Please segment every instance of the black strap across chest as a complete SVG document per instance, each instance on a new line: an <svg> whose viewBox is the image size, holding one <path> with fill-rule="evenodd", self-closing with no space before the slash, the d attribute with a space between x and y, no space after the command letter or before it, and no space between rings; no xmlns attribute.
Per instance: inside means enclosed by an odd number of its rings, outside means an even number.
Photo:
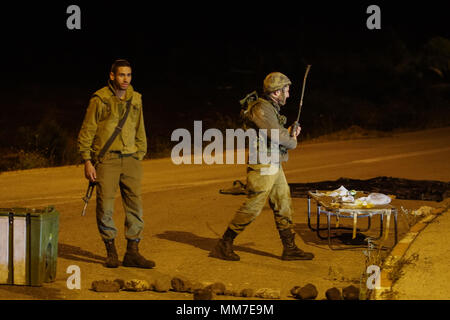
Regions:
<svg viewBox="0 0 450 320"><path fill-rule="evenodd" d="M131 99L127 101L126 107L126 111L124 115L120 120L113 133L101 150L98 156L99 159L102 159L114 141L115 139L121 131L126 120L127 120L131 107Z"/></svg>

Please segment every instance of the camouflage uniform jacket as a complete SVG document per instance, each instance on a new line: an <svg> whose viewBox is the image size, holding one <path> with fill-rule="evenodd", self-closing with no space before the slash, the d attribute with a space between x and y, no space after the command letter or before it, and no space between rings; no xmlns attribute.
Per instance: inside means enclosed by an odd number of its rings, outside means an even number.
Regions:
<svg viewBox="0 0 450 320"><path fill-rule="evenodd" d="M103 147L112 135L120 120L125 115L127 101L131 99L130 111L127 119L121 131L115 139L108 151L116 151L125 154L135 154L139 161L143 159L147 150L147 143L143 117L141 94L133 90L131 84L127 89L123 99L119 99L116 95L111 83L110 84L95 92L90 100L87 110L78 138L78 148L83 160L93 159L98 161L97 157Z"/></svg>
<svg viewBox="0 0 450 320"><path fill-rule="evenodd" d="M279 129L279 146L280 162L287 161L288 159L288 149L295 149L297 145L297 140L295 137L291 137L288 130L284 126L286 123L286 117L279 114L280 107L269 98L265 99L260 97L254 103L250 104L244 114L245 122L245 126L252 128L258 131L258 129L267 129L268 143L270 143L271 129ZM258 151L261 146L260 141L258 143ZM270 155L270 148L267 154Z"/></svg>

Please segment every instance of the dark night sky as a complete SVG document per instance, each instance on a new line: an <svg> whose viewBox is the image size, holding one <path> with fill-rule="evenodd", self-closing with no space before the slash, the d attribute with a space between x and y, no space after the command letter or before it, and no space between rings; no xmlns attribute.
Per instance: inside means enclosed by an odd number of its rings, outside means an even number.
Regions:
<svg viewBox="0 0 450 320"><path fill-rule="evenodd" d="M401 39L410 51L419 50L434 35L450 38L448 12L443 2L393 1L389 4L364 1L308 1L209 1L147 2L130 0L121 2L81 1L61 1L54 3L39 1L15 3L2 8L3 17L1 22L3 67L1 92L9 108L2 108L1 125L6 132L8 126L35 125L47 106L56 108L63 124L78 130L90 95L105 84L111 63L117 58L127 58L133 65L133 87L144 95L144 105L150 125L154 131L169 131L180 124L183 119L201 118L214 109L235 115L239 113L238 101L247 93L260 88L265 74L274 71L285 72L293 81L291 103L286 109L288 117L296 113L301 85L306 64L312 64L313 68L308 81L309 90L305 103L310 105L304 116L306 120L318 118L323 102L317 96L324 96L319 90L328 90L330 106L347 86L348 94L361 91L373 104L385 102L376 100L379 91L386 92L385 88L372 88L370 68L373 60L378 54L381 60L392 44L392 39ZM75 3L81 7L81 30L66 29L67 7ZM381 9L381 30L367 30L367 6L377 3ZM348 68L361 68L369 69L365 79L356 79Z"/></svg>
<svg viewBox="0 0 450 320"><path fill-rule="evenodd" d="M395 1L396 5L380 4L382 15L382 30L374 31L368 30L365 25L368 15L365 11L370 2L339 3L318 1L306 5L301 1L275 2L238 1L182 2L153 2L127 1L119 3L103 2L69 2L63 1L53 4L38 1L31 3L18 3L3 12L3 52L10 62L7 68L14 80L14 84L36 82L36 75L40 81L58 85L68 84L86 88L98 83L98 76L103 74L116 57L129 58L135 66L135 74L142 82L155 84L175 68L175 72L205 74L209 76L230 67L226 50L231 50L244 57L262 45L279 47L285 50L298 50L303 63L312 63L317 55L343 53L382 46L385 35L394 30L413 46L421 43L431 34L449 35L447 11L441 2L424 2ZM80 4L82 17L82 29L78 31L66 29L66 9L69 4ZM278 66L275 60L266 67Z"/></svg>

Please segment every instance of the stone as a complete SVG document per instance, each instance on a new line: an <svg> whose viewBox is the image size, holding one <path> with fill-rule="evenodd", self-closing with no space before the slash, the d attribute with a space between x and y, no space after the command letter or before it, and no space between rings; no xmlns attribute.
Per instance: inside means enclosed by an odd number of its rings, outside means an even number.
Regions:
<svg viewBox="0 0 450 320"><path fill-rule="evenodd" d="M249 288L248 288L241 290L240 295L242 297L253 297L254 295L254 290Z"/></svg>
<svg viewBox="0 0 450 320"><path fill-rule="evenodd" d="M214 298L214 294L211 289L206 288L204 289L196 289L193 294L193 300L213 300Z"/></svg>
<svg viewBox="0 0 450 320"><path fill-rule="evenodd" d="M231 293L231 295L236 297L240 297L240 292L237 290L232 290Z"/></svg>
<svg viewBox="0 0 450 320"><path fill-rule="evenodd" d="M172 287L171 282L171 280L169 276L161 275L162 276L157 276L153 281L152 286L154 291L159 292L165 292L169 291Z"/></svg>
<svg viewBox="0 0 450 320"><path fill-rule="evenodd" d="M171 286L174 291L179 292L188 292L190 287L192 287L192 285L190 281L186 278L181 276L177 276L171 279Z"/></svg>
<svg viewBox="0 0 450 320"><path fill-rule="evenodd" d="M343 298L341 293L340 290L335 287L328 289L325 294L327 300L342 300Z"/></svg>
<svg viewBox="0 0 450 320"><path fill-rule="evenodd" d="M354 286L352 285L349 286L344 288L343 289L342 291L344 300L359 300L359 296L360 290Z"/></svg>
<svg viewBox="0 0 450 320"><path fill-rule="evenodd" d="M205 289L208 288L215 294L218 295L223 295L226 289L226 288L224 284L220 282L216 282L206 287Z"/></svg>
<svg viewBox="0 0 450 320"><path fill-rule="evenodd" d="M150 284L145 280L133 279L134 280L129 280L125 282L124 290L129 291L141 292L143 291L150 290L151 288Z"/></svg>
<svg viewBox="0 0 450 320"><path fill-rule="evenodd" d="M108 280L101 280L97 281L93 281L91 286L92 290L96 291L97 292L119 292L121 288L120 289L120 284L114 281Z"/></svg>
<svg viewBox="0 0 450 320"><path fill-rule="evenodd" d="M294 293L294 297L298 299L305 300L312 300L316 298L318 294L317 288L312 284L310 283L299 289L297 288Z"/></svg>
<svg viewBox="0 0 450 320"><path fill-rule="evenodd" d="M125 281L122 279L115 279L114 282L117 282L119 285L121 290L122 289L125 287Z"/></svg>
<svg viewBox="0 0 450 320"><path fill-rule="evenodd" d="M265 299L280 299L281 295L281 294L280 290L268 288L260 288L262 289L258 289L255 294L255 297L257 297Z"/></svg>
<svg viewBox="0 0 450 320"><path fill-rule="evenodd" d="M297 291L302 287L298 286L294 286L290 291L291 294L294 298L297 294Z"/></svg>
<svg viewBox="0 0 450 320"><path fill-rule="evenodd" d="M418 209L411 212L413 213L410 213L414 216L427 216L431 214L434 209L433 207L427 206L423 206Z"/></svg>
<svg viewBox="0 0 450 320"><path fill-rule="evenodd" d="M195 290L200 289L204 289L205 287L202 283L195 281L193 282L189 282L190 286L187 288L187 292L192 293L194 293Z"/></svg>
<svg viewBox="0 0 450 320"><path fill-rule="evenodd" d="M229 289L227 289L224 291L224 295L227 296L233 296L233 291Z"/></svg>
<svg viewBox="0 0 450 320"><path fill-rule="evenodd" d="M445 212L446 210L446 208L442 207L438 207L440 208L434 208L431 213L434 215L439 215Z"/></svg>

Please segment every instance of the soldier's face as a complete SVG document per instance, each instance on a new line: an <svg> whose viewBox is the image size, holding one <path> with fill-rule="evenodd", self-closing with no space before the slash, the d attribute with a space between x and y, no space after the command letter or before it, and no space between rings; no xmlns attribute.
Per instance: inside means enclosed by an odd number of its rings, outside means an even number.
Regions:
<svg viewBox="0 0 450 320"><path fill-rule="evenodd" d="M282 89L278 91L277 99L279 104L282 106L284 106L286 103L287 98L289 98L289 86L287 86Z"/></svg>
<svg viewBox="0 0 450 320"><path fill-rule="evenodd" d="M118 67L115 74L111 72L110 74L110 78L114 83L116 88L122 90L126 90L130 84L132 76L131 69L130 67L123 66L125 67Z"/></svg>

